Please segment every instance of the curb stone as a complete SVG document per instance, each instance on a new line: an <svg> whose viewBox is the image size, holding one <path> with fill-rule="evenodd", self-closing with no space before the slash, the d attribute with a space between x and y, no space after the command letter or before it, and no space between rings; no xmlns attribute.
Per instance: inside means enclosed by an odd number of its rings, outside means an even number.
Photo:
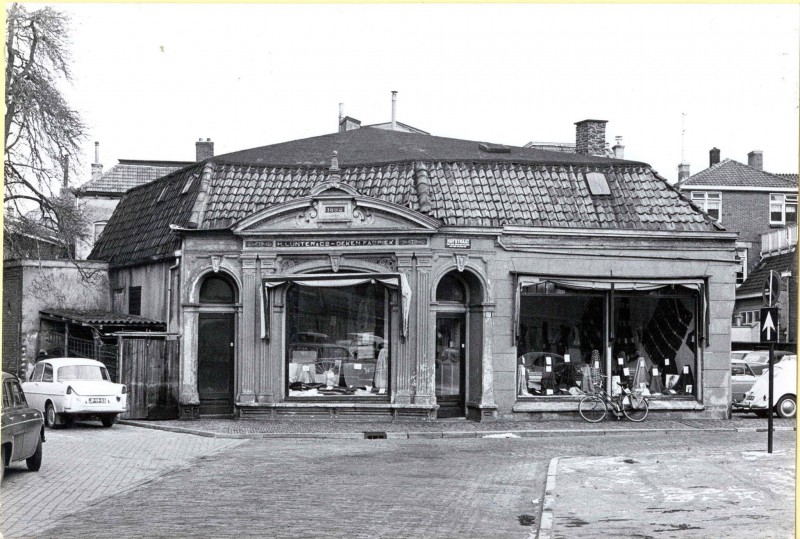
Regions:
<svg viewBox="0 0 800 539"><path fill-rule="evenodd" d="M552 458L548 467L543 504L536 537L539 539L551 539L553 534L553 528L554 518L553 514L554 494L556 483L557 470L560 457Z"/></svg>

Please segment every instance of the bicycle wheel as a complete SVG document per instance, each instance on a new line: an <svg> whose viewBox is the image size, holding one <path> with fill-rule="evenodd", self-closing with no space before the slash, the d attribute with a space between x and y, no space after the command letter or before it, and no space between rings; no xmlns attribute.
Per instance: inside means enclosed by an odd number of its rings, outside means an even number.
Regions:
<svg viewBox="0 0 800 539"><path fill-rule="evenodd" d="M647 417L649 410L649 406L646 398L642 395L630 394L622 394L620 397L620 406L625 416L630 420L636 422L642 421Z"/></svg>
<svg viewBox="0 0 800 539"><path fill-rule="evenodd" d="M580 400L579 407L579 412L584 420L595 423L604 419L607 413L606 405L604 401L601 397L593 395L587 395Z"/></svg>

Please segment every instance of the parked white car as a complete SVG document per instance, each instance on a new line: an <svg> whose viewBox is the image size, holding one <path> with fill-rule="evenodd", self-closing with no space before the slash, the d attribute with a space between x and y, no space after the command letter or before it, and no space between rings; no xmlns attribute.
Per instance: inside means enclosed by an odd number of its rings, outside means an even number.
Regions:
<svg viewBox="0 0 800 539"><path fill-rule="evenodd" d="M101 362L83 358L53 358L38 361L28 381L22 386L30 406L43 412L46 425L51 428L76 419L99 418L104 427L111 427L119 414L126 411L127 397L127 389L125 385L112 382L106 368Z"/></svg>
<svg viewBox="0 0 800 539"><path fill-rule="evenodd" d="M787 355L773 366L773 397L772 406L768 406L768 395L769 373L768 369L758 377L752 387L745 395L744 400L732 403L735 409L754 412L759 415L766 416L771 408L782 418L792 418L796 416L797 360L797 355Z"/></svg>

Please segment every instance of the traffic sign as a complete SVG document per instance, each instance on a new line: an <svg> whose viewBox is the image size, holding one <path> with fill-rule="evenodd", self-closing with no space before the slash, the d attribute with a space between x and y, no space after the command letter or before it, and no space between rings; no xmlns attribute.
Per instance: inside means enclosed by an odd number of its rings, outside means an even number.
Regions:
<svg viewBox="0 0 800 539"><path fill-rule="evenodd" d="M778 324L778 308L776 307L760 308L760 330L761 342L769 343L778 342L778 334L777 330Z"/></svg>
<svg viewBox="0 0 800 539"><path fill-rule="evenodd" d="M765 306L771 307L777 303L780 291L780 278L778 272L770 270L769 274L765 280L762 296Z"/></svg>

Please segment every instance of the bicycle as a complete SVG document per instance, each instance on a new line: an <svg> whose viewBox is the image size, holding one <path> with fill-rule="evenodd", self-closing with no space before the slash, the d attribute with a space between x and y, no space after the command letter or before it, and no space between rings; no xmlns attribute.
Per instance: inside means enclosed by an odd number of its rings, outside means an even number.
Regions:
<svg viewBox="0 0 800 539"><path fill-rule="evenodd" d="M613 398L605 389L606 376L601 375L601 383L595 386L595 392L583 397L579 404L579 412L584 420L595 423L603 420L606 416L610 405L614 414L618 419L623 415L630 420L636 422L641 422L647 417L649 410L649 403L645 396L639 390L631 390L628 385L616 382L621 388L620 394Z"/></svg>

